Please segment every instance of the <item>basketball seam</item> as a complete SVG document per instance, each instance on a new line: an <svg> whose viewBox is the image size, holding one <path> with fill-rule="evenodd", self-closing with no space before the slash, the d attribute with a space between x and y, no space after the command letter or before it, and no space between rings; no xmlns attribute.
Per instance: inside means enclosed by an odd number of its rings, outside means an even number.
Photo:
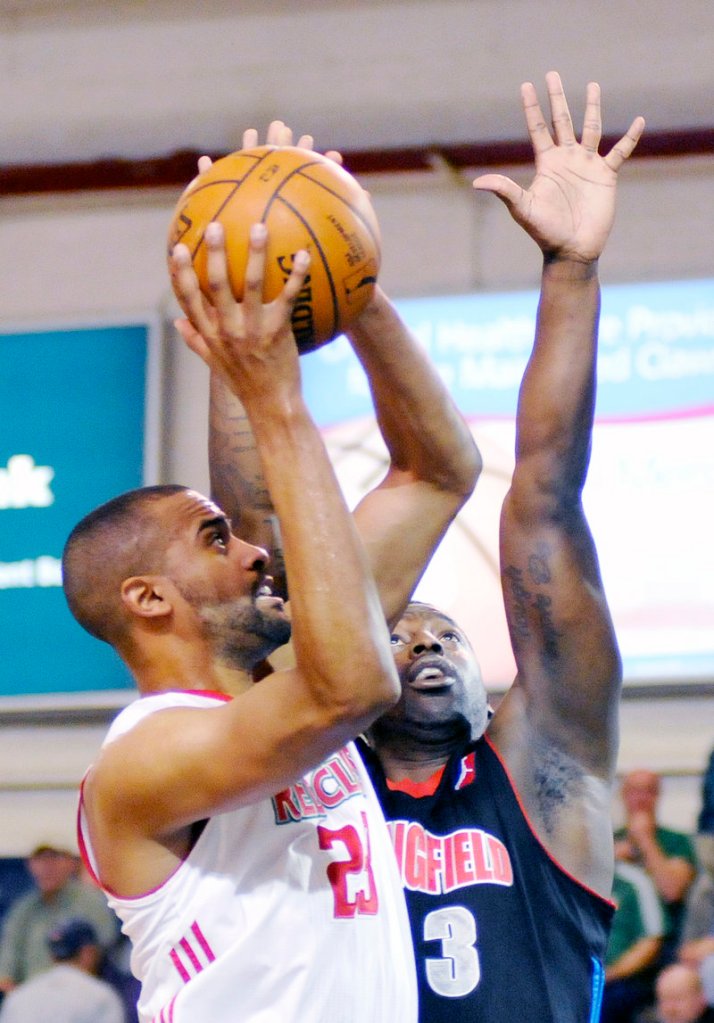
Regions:
<svg viewBox="0 0 714 1023"><path fill-rule="evenodd" d="M310 224L290 201L279 195L276 190L264 212L264 220L267 216L269 208L275 200L284 204L304 226L319 253L330 291L332 303L333 330L339 332L340 324L339 307L336 289L331 268L324 252Z"/></svg>
<svg viewBox="0 0 714 1023"><path fill-rule="evenodd" d="M192 197L196 192L222 184L233 183L235 186L225 198L215 212L213 219L215 220L225 208L235 194L249 177L253 174L270 153L267 152L258 158L252 158L256 161L240 179L231 178L214 180L203 185L198 186L190 194ZM192 254L192 259L195 257L204 241L205 235L205 231L201 235Z"/></svg>
<svg viewBox="0 0 714 1023"><path fill-rule="evenodd" d="M296 171L303 176L313 184L326 191L348 208L351 212L362 224L368 232L377 251L381 248L380 243L367 218L364 217L359 209L333 189L326 184L304 173L305 168L321 165L314 162Z"/></svg>

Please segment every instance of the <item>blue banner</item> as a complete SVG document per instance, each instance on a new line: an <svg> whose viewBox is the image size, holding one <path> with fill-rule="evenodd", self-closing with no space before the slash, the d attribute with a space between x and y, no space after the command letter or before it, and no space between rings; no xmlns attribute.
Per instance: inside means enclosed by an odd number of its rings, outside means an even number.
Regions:
<svg viewBox="0 0 714 1023"><path fill-rule="evenodd" d="M714 280L688 281L610 286L603 289L599 350L597 416L603 420L654 417L714 408ZM396 303L400 313L429 353L463 413L469 418L514 416L519 384L533 344L538 295L536 291L511 293L458 295L403 300ZM342 338L303 358L306 393L313 413L324 428L372 413L365 377L347 341Z"/></svg>
<svg viewBox="0 0 714 1023"><path fill-rule="evenodd" d="M144 483L145 420L149 331L147 324L124 325L0 334L0 410L0 650L0 695L61 693L126 688L133 684L115 653L86 634L69 615L61 588L61 552L70 529L92 508L120 492Z"/></svg>

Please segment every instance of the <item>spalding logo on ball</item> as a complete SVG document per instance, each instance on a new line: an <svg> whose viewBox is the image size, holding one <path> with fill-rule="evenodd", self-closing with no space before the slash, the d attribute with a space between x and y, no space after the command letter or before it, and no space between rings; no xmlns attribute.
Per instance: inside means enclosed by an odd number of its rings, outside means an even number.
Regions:
<svg viewBox="0 0 714 1023"><path fill-rule="evenodd" d="M209 170L192 181L182 195L175 210L168 236L169 254L178 241L188 245L201 289L207 294L205 228L213 219L223 224L230 284L237 301L242 299L250 226L261 221L269 229L263 299L270 302L281 290L290 273L294 253L303 248L312 256L308 274L292 312L292 328L301 354L320 347L348 328L369 301L375 286L380 263L380 230L368 194L346 170L318 153L295 147L264 146L237 152L216 161Z"/></svg>

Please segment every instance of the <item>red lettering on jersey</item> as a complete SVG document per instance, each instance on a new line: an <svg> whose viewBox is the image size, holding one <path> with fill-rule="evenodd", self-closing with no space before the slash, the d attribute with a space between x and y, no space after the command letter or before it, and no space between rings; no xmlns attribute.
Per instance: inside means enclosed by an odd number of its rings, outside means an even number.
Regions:
<svg viewBox="0 0 714 1023"><path fill-rule="evenodd" d="M279 824L300 820L302 815L293 789L289 788L278 793L272 797L276 821Z"/></svg>
<svg viewBox="0 0 714 1023"><path fill-rule="evenodd" d="M346 748L341 750L313 772L291 786L272 797L276 823L283 824L308 818L325 817L326 811L333 808L362 791L359 776L349 752Z"/></svg>
<svg viewBox="0 0 714 1023"><path fill-rule="evenodd" d="M319 825L317 829L319 845L322 850L330 851L341 847L347 853L348 859L335 859L325 868L333 891L335 918L353 918L357 915L376 915L379 908L378 896L371 861L371 847L367 817L363 811L361 815L363 828L364 842L356 828L348 824L334 831Z"/></svg>
<svg viewBox="0 0 714 1023"><path fill-rule="evenodd" d="M425 831L418 823L410 823L407 828L404 862L404 882L408 888L422 891L426 890L425 835Z"/></svg>
<svg viewBox="0 0 714 1023"><path fill-rule="evenodd" d="M435 894L439 893L442 887L442 879L443 839L426 832L426 879L427 889L431 894Z"/></svg>
<svg viewBox="0 0 714 1023"><path fill-rule="evenodd" d="M316 798L327 808L332 808L339 805L345 799L345 792L340 783L340 779L336 776L331 762L318 769L314 776L313 781Z"/></svg>
<svg viewBox="0 0 714 1023"><path fill-rule="evenodd" d="M509 886L513 884L513 874L511 861L507 850L502 842L490 834L486 834L489 848L490 856L493 867L493 880L499 884Z"/></svg>
<svg viewBox="0 0 714 1023"><path fill-rule="evenodd" d="M474 851L475 871L477 879L485 882L494 880L494 871L491 856L491 851L488 842L489 835L480 830L472 832L472 843Z"/></svg>
<svg viewBox="0 0 714 1023"><path fill-rule="evenodd" d="M307 779L302 782L296 782L293 788L297 802L301 811L300 816L308 818L324 815L324 808L322 804L315 796L314 792L308 786Z"/></svg>
<svg viewBox="0 0 714 1023"><path fill-rule="evenodd" d="M456 888L455 867L455 861L454 836L451 834L444 837L443 842L444 882L444 891L450 891Z"/></svg>
<svg viewBox="0 0 714 1023"><path fill-rule="evenodd" d="M344 791L344 799L359 792L361 788L358 775L353 762L349 756L348 751L344 749L337 753L330 763L335 775L341 783Z"/></svg>
<svg viewBox="0 0 714 1023"><path fill-rule="evenodd" d="M471 831L458 831L453 834L454 879L456 888L467 886L478 882L482 879L475 870L472 836Z"/></svg>
<svg viewBox="0 0 714 1023"><path fill-rule="evenodd" d="M354 759L349 748L344 746L336 755L340 758L352 781L352 782L356 784L358 789L360 788L359 781L359 771Z"/></svg>
<svg viewBox="0 0 714 1023"><path fill-rule="evenodd" d="M513 883L513 870L508 850L500 839L479 829L460 829L445 836L433 835L419 823L400 820L389 822L389 829L402 882L407 888L434 895L477 884L493 884L510 887Z"/></svg>

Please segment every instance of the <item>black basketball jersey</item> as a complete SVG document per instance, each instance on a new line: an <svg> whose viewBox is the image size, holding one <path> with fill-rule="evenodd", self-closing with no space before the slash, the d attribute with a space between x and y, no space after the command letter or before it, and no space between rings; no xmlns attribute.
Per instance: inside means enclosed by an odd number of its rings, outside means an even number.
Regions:
<svg viewBox="0 0 714 1023"><path fill-rule="evenodd" d="M487 738L481 739L450 759L434 795L416 796L389 789L376 757L364 744L361 748L389 825L405 889L414 943L422 1023L594 1023L598 1021L604 980L603 961L614 906L576 881L550 857L530 827L500 758Z"/></svg>

